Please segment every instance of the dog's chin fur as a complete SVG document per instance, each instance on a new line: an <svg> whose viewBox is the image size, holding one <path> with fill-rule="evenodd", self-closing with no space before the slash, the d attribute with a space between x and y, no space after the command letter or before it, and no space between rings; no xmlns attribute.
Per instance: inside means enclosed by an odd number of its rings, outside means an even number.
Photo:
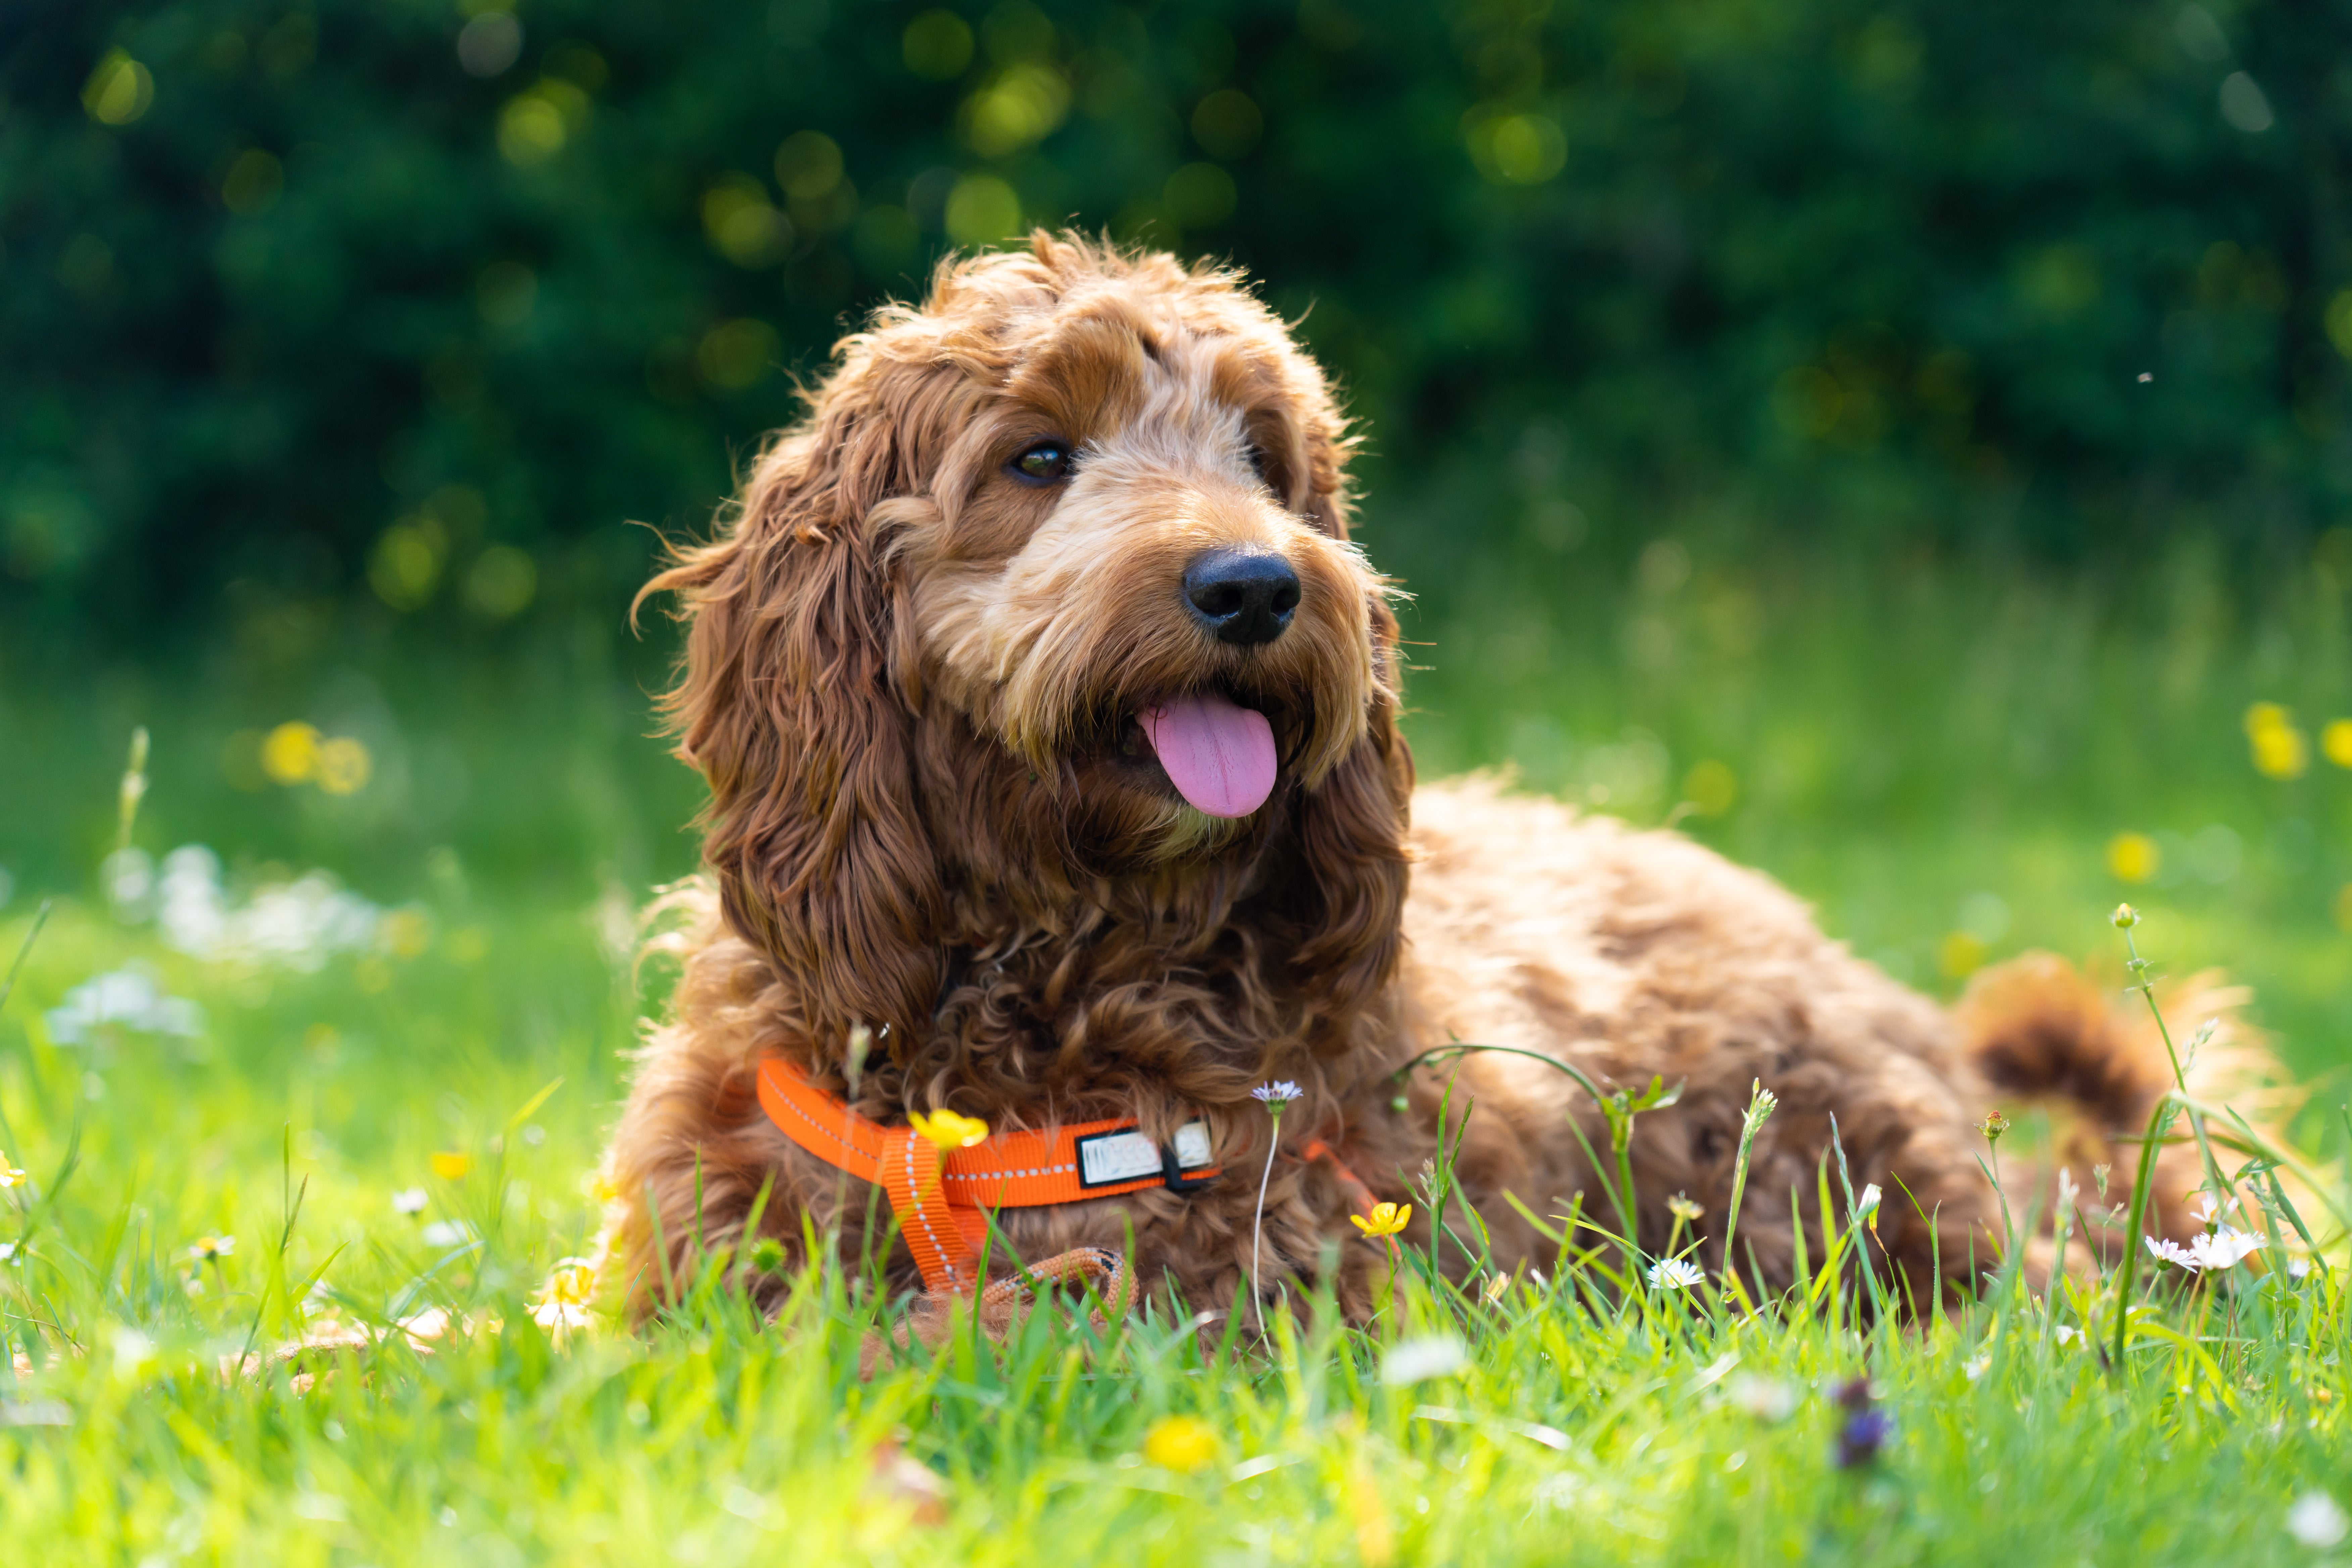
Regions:
<svg viewBox="0 0 2352 1568"><path fill-rule="evenodd" d="M1146 854L1154 864L1169 864L1210 859L1226 852L1248 837L1246 819L1214 817L1181 800L1163 802L1159 820L1139 837L1149 847Z"/></svg>
<svg viewBox="0 0 2352 1568"><path fill-rule="evenodd" d="M2000 1255L1997 1199L1978 1172L1976 1122L2002 1094L2071 1100L2084 1161L2142 1123L2169 1079L2159 1045L2063 965L2037 961L1988 981L1958 1021L1826 941L1794 899L1691 843L1474 784L1416 791L1399 710L1391 589L1348 539L1349 433L1318 371L1234 276L1040 234L1024 249L943 266L922 305L883 310L812 395L809 417L763 452L731 517L647 587L675 595L690 635L667 712L709 786L705 875L664 900L682 974L669 1019L649 1033L609 1156L608 1269L637 1311L748 1245L751 1220L795 1256L811 1234L884 1250L894 1287L920 1285L904 1245L864 1229L872 1194L797 1147L762 1116L752 1085L762 1058L785 1057L880 1121L945 1106L1007 1129L1126 1115L1156 1138L1202 1118L1228 1175L1209 1186L999 1214L1004 1244L1032 1260L1080 1245L1127 1247L1145 1284L1213 1309L1246 1289L1258 1171L1276 1125L1248 1092L1268 1078L1298 1082L1265 1199L1263 1286L1270 1297L1336 1259L1339 1300L1361 1314L1380 1256L1348 1226L1351 1190L1330 1162L1297 1157L1319 1138L1382 1196L1402 1198L1438 1143L1440 1102L1469 1108L1457 1175L1506 1267L1550 1255L1523 1215L1606 1208L1583 1149L1608 1146L1601 1110L1563 1075L1521 1057L1475 1056L1396 1076L1419 1050L1463 1039L1549 1055L1607 1086L1681 1080L1680 1102L1643 1117L1633 1151L1641 1244L1663 1247L1674 1194L1701 1205L1699 1259L1771 1289L1793 1278L1792 1224L1818 1233L1815 1172L1835 1130L1853 1180L1890 1193L1874 1240L1916 1304L1968 1289ZM1134 742L1134 714L1150 701L1216 690L1267 712L1280 760L1274 793L1246 817L1213 818L1181 799ZM1243 649L1210 638L1182 603L1185 563L1234 545L1282 554L1303 593L1282 637ZM1742 1110L1759 1079L1781 1101L1756 1144L1736 1261L1718 1247ZM1008 467L1024 447L1050 437L1079 450L1076 472L1055 486L1024 485ZM2167 1153L2158 1223L2181 1235L2194 1163ZM772 1272L742 1282L769 1301L785 1287ZM2208 986L2179 1000L2209 1012L2228 999ZM2206 1056L2244 1072L2253 1047ZM853 1078L851 1040L875 1042ZM2123 1244L2095 1225L2092 1252Z"/></svg>

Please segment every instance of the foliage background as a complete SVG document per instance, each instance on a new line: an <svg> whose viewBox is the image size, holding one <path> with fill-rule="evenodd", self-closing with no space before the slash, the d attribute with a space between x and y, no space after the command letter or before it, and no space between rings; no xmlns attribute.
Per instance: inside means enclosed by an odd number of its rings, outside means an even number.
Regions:
<svg viewBox="0 0 2352 1568"><path fill-rule="evenodd" d="M867 304L912 290L941 251L1038 222L1104 228L1248 267L1351 389L1381 454L1376 497L1465 456L1496 472L1473 517L1414 519L1415 527L1640 543L1656 510L1719 505L1759 532L2000 540L2055 556L2140 545L2192 520L2242 551L2297 543L2352 505L2342 402L2352 317L2342 168L2352 111L2340 6L1791 3L1029 5L941 9L849 0L560 0L96 5L25 0L10 8L0 123L0 236L6 247L0 429L7 607L142 637L168 626L317 615L381 565L404 609L435 610L492 542L539 552L550 596L602 598L634 580L646 550L618 521L698 526L745 447L791 414L791 383ZM384 548L385 530L423 516L438 525L424 549ZM106 113L113 49L144 79ZM1509 477L1556 503L1511 508ZM511 602L493 568L480 604Z"/></svg>

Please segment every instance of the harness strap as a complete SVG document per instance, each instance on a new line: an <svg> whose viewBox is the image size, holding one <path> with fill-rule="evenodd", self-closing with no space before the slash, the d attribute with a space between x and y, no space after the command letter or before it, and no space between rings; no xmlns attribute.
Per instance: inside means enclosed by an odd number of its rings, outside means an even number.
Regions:
<svg viewBox="0 0 2352 1568"><path fill-rule="evenodd" d="M1179 1130L1173 1146L1164 1150L1139 1132L1133 1119L1100 1121L1048 1130L998 1132L970 1147L945 1152L909 1128L888 1128L862 1116L782 1058L767 1058L760 1065L756 1086L761 1106L779 1130L803 1150L851 1175L883 1187L929 1290L964 1293L977 1286L980 1254L988 1230L987 1208L1051 1206L1162 1186L1183 1192L1216 1175L1205 1127L1196 1121Z"/></svg>
<svg viewBox="0 0 2352 1568"><path fill-rule="evenodd" d="M1372 1213L1379 1201L1369 1185L1344 1162L1331 1146L1320 1138L1313 1138L1304 1145L1301 1157L1307 1162L1328 1161L1355 1211L1367 1216Z"/></svg>

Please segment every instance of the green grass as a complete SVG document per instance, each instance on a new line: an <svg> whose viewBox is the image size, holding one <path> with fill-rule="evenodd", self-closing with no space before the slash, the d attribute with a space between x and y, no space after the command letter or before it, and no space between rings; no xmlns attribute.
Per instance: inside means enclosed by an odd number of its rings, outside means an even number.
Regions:
<svg viewBox="0 0 2352 1568"><path fill-rule="evenodd" d="M0 1541L27 1563L726 1562L790 1553L806 1561L1437 1562L2301 1563L2326 1558L2284 1533L2289 1505L2315 1489L2352 1503L2342 1462L2347 1313L2338 1274L2154 1295L2120 1373L2058 1329L2113 1325L2010 1291L1922 1331L1860 1331L1833 1302L1740 1314L1574 1299L1590 1271L1512 1286L1492 1309L1402 1291L1403 1329L1318 1335L1255 1359L1139 1318L1112 1346L1042 1318L1013 1344L856 1381L860 1313L831 1280L807 1281L784 1324L761 1327L721 1297L638 1339L602 1327L557 1350L527 1310L552 1262L583 1250L595 1214L582 1186L623 1084L620 1053L662 981L630 973L620 921L646 887L690 864L691 785L641 732L659 656L579 634L462 661L421 637L355 650L331 677L231 644L204 666L75 673L22 649L0 663L0 856L18 885L0 911L0 963L16 953L40 895L61 900L0 1016L0 1146L31 1178L5 1194L0 1311L33 1376L1 1387ZM2028 943L2122 956L2103 911L2126 894L2151 910L2142 946L2177 971L2219 963L2249 978L2289 1060L2316 1078L2352 1056L2336 890L2351 878L2352 775L2319 760L2287 782L2255 773L2239 724L2250 700L2286 701L2307 729L2352 708L2339 588L2304 575L2236 605L2185 565L2137 589L2011 574L1751 560L1693 548L1687 563L1546 555L1427 581L1412 731L1428 775L1517 754L1528 780L1658 821L1704 760L1735 778L1730 808L1685 825L1816 899L1831 929L1936 989L1956 930L1993 957ZM401 917L383 939L302 970L198 963L97 895L125 737L141 721L156 735L139 844L212 843L241 888L323 865ZM421 1357L390 1347L298 1396L284 1373L225 1381L221 1358L293 1334L310 1279L347 1322L441 1303L500 1326ZM380 773L354 797L240 781L230 737L297 717L368 739ZM76 984L135 962L207 1016L200 1037L138 1033L61 1047L43 1018ZM1895 1433L1875 1460L1838 1468L1836 1384L1866 1372ZM871 1476L887 1441L946 1479L945 1521L921 1524ZM1460 1334L1463 1367L1395 1387L1381 1379L1391 1338ZM1191 1473L1139 1458L1160 1422L1188 1413L1208 1423L1213 1452ZM2117 883L2105 850L2126 829L2157 835L2170 854L2152 884ZM2235 866L2189 847L2216 823L2239 844ZM461 1219L482 1243L428 1244L426 1226ZM217 1266L188 1260L205 1235L237 1238ZM439 1152L473 1157L455 1181L433 1173Z"/></svg>
<svg viewBox="0 0 2352 1568"><path fill-rule="evenodd" d="M2315 1076L2351 1060L2352 773L2319 754L2320 726L2352 714L2347 584L2315 567L2232 590L2217 562L2193 546L2128 579L1929 561L1844 561L1818 552L1708 551L1661 539L1628 562L1527 552L1487 560L1443 580L1407 619L1424 668L1412 685L1416 752L1428 776L1510 760L1530 786L1585 797L1601 785L1610 808L1652 823L1668 816L1698 762L1720 762L1737 782L1731 810L1683 824L1734 858L1768 868L1816 904L1824 926L1906 981L1948 994L1948 938L1974 927L1977 960L2039 945L2081 958L2101 948L2096 915L2126 896L2149 910L2152 952L2177 969L2220 964L2254 987L2254 1012L2300 1072ZM2285 704L2310 748L2300 777L2270 779L2252 767L2243 719L2257 700ZM2120 833L2150 835L2163 850L2154 880L2126 884L2108 869L2107 846Z"/></svg>

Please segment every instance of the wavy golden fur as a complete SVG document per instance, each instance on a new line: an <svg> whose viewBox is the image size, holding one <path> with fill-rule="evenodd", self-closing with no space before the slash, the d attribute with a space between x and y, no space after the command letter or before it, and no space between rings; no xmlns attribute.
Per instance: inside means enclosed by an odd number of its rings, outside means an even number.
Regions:
<svg viewBox="0 0 2352 1568"><path fill-rule="evenodd" d="M1601 1112L1565 1076L1524 1058L1486 1055L1392 1079L1414 1052L1455 1039L1518 1047L1571 1061L1604 1086L1683 1081L1681 1103L1643 1118L1632 1153L1644 1246L1664 1244L1671 1194L1699 1203L1698 1235L1721 1235L1741 1110L1759 1078L1782 1102L1759 1141L1738 1234L1767 1286L1791 1278L1791 1204L1818 1236L1816 1172L1835 1122L1854 1181L1886 1188L1877 1242L1918 1293L1962 1289L1997 1256L1996 1200L1979 1172L1977 1122L2002 1091L2063 1093L2085 1106L2098 1144L2152 1104L2152 1045L2063 966L2011 972L1963 1026L1822 936L1797 900L1693 843L1473 782L1414 789L1387 584L1349 540L1350 432L1321 373L1234 274L1038 233L1024 247L943 265L920 306L890 306L842 344L803 422L767 446L719 533L654 579L691 627L667 715L709 787L704 878L677 894L683 972L669 1020L651 1032L609 1158L612 1270L640 1312L710 1257L742 1256L750 1216L796 1257L806 1220L856 1258L873 1194L791 1143L760 1111L752 1079L763 1056L784 1056L878 1121L942 1106L1010 1128L1131 1115L1155 1138L1203 1118L1228 1176L1208 1187L1001 1213L1005 1244L1030 1260L1083 1244L1129 1247L1140 1280L1215 1308L1246 1289L1255 1183L1272 1124L1250 1088L1286 1078L1306 1091L1280 1125L1286 1155L1321 1137L1383 1196L1402 1198L1433 1148L1447 1078L1470 1111L1460 1175L1506 1264L1550 1257L1504 1194L1539 1213L1607 1212L1570 1122L1605 1148ZM1148 703L1213 691L1268 717L1280 760L1273 795L1244 817L1212 817L1178 797L1135 725ZM1349 1228L1349 1193L1326 1162L1277 1158L1265 1210L1267 1292L1336 1263L1342 1305L1363 1313L1380 1257ZM1272 642L1239 647L1205 635L1178 587L1189 561L1233 546L1280 555L1300 584L1295 618ZM1012 471L1017 455L1048 438L1077 454L1068 476L1040 486ZM885 1235L894 1288L919 1286L910 1257ZM876 1042L853 1087L849 1041L862 1026Z"/></svg>

